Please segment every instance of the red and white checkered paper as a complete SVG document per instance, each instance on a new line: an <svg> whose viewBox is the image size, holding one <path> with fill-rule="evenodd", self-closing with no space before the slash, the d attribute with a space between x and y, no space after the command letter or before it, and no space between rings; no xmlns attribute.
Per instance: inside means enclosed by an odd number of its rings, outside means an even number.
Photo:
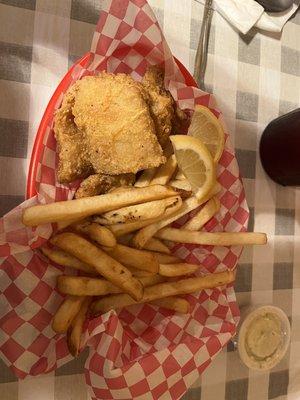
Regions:
<svg viewBox="0 0 300 400"><path fill-rule="evenodd" d="M186 296L191 306L191 314L180 315L151 304L131 306L117 313L112 311L88 322L85 334L85 345L89 347L89 355L85 367L86 380L92 399L179 399L216 355L235 333L239 313L233 288L229 286L212 290L204 290L196 294ZM0 299L0 355L19 378L49 372L71 359L64 336L55 334L51 328L51 320L63 298L55 289L56 277L63 272L72 273L68 269L49 263L37 250L52 234L54 226L46 225L31 229L23 226L21 220L22 209L38 203L48 203L72 198L76 185L69 187L58 184L56 177L57 156L52 121L45 132L37 182L37 196L25 202L0 219L0 254L1 258ZM153 13L145 0L112 0L107 2L101 14L92 43L92 58L87 68L76 67L65 89L82 76L104 70L111 72L125 72L140 80L149 64L165 63L165 84L181 108L192 110L196 104L206 105L220 118L213 97L194 87L185 86L184 79L173 58ZM227 135L225 149L218 167L218 180L223 188L220 194L221 210L204 228L209 231L239 231L246 230L249 214L235 156ZM219 247L176 244L173 248L174 253L188 262L201 264L200 272L213 272L235 267L241 252L241 247ZM174 226L185 222L184 218Z"/></svg>

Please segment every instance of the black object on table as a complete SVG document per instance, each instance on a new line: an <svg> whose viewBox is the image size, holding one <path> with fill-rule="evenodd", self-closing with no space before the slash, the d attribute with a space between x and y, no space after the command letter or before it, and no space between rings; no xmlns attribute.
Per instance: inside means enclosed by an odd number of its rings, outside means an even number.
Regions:
<svg viewBox="0 0 300 400"><path fill-rule="evenodd" d="M260 143L260 156L263 167L272 180L284 186L300 186L300 108L299 108L270 122L263 132Z"/></svg>
<svg viewBox="0 0 300 400"><path fill-rule="evenodd" d="M293 0L255 0L261 5L262 5L267 12L282 12L286 10L292 6L293 2Z"/></svg>

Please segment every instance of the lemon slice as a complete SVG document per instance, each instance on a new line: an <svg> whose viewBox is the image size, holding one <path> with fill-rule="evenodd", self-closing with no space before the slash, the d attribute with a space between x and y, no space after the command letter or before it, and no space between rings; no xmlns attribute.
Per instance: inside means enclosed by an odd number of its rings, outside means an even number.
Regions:
<svg viewBox="0 0 300 400"><path fill-rule="evenodd" d="M223 128L219 120L215 116L207 107L203 106L197 105L191 120L191 123L188 130L188 134L201 140L207 147L212 155L214 161L216 164L219 160L222 154L224 146L224 137L225 137Z"/></svg>
<svg viewBox="0 0 300 400"><path fill-rule="evenodd" d="M215 182L215 165L211 155L207 148L200 139L191 136L183 135L171 135L170 139L172 143L179 168L189 182L196 197L201 198L205 196L211 189Z"/></svg>

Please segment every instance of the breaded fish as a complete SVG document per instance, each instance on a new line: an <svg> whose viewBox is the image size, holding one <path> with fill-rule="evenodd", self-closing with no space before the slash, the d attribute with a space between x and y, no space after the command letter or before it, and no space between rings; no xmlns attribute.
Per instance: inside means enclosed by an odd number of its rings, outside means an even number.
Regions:
<svg viewBox="0 0 300 400"><path fill-rule="evenodd" d="M175 113L175 104L174 100L169 92L164 89L164 77L163 70L157 66L149 66L143 78L142 84L148 96L148 101L150 112L154 122L156 130L156 134L159 142L162 147L166 145L169 136L172 130L172 124Z"/></svg>
<svg viewBox="0 0 300 400"><path fill-rule="evenodd" d="M80 130L78 128L74 122L74 117L72 113L72 108L74 105L76 92L77 92L79 82L76 82L68 91L65 95L60 109L56 112L55 119L55 124L54 128L58 146L59 159L58 172L58 180L61 182L71 182L79 178L83 178L91 174L93 170L88 157L88 151L84 137L85 137L84 133Z"/></svg>
<svg viewBox="0 0 300 400"><path fill-rule="evenodd" d="M75 123L79 130L85 132L85 141L89 158L95 172L113 175L124 173L135 173L140 170L148 168L156 167L165 162L162 149L156 137L155 126L152 119L140 85L129 76L124 74L113 75L103 72L98 76L84 77L78 85L74 105L72 109Z"/></svg>
<svg viewBox="0 0 300 400"><path fill-rule="evenodd" d="M124 74L113 75L103 72L98 76L86 77L74 84L65 95L61 108L56 112L54 130L58 145L59 160L58 173L59 182L71 182L78 178L86 177L94 172L114 175L125 173L135 173L140 170L158 166L166 161L156 135L155 126L150 113L143 87L129 76Z"/></svg>

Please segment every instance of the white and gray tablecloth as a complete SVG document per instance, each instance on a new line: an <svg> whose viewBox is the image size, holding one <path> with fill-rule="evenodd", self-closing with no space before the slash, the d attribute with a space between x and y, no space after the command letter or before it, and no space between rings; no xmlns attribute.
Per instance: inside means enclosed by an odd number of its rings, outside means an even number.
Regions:
<svg viewBox="0 0 300 400"><path fill-rule="evenodd" d="M262 34L254 30L244 36L235 31L222 17L215 13L213 17L209 45L208 63L205 79L206 88L215 95L224 114L236 151L251 213L249 229L267 232L270 241L267 247L246 248L239 263L236 286L237 297L241 306L251 304L273 304L282 308L290 318L292 329L292 340L290 350L282 362L271 372L250 372L241 362L237 352L231 344L220 354L184 397L185 400L261 400L277 398L295 400L300 398L300 189L280 187L269 180L262 169L258 153L259 139L266 124L274 118L298 107L300 102L300 12L285 26L282 34ZM88 51L101 6L100 0L0 0L0 215L4 214L24 200L27 170L34 139L40 119L52 93L70 65ZM86 356L85 351L79 358L60 368L50 375L18 381L0 359L0 400L84 400L88 398L83 375L83 367ZM204 7L194 0L149 0L175 56L192 72Z"/></svg>

